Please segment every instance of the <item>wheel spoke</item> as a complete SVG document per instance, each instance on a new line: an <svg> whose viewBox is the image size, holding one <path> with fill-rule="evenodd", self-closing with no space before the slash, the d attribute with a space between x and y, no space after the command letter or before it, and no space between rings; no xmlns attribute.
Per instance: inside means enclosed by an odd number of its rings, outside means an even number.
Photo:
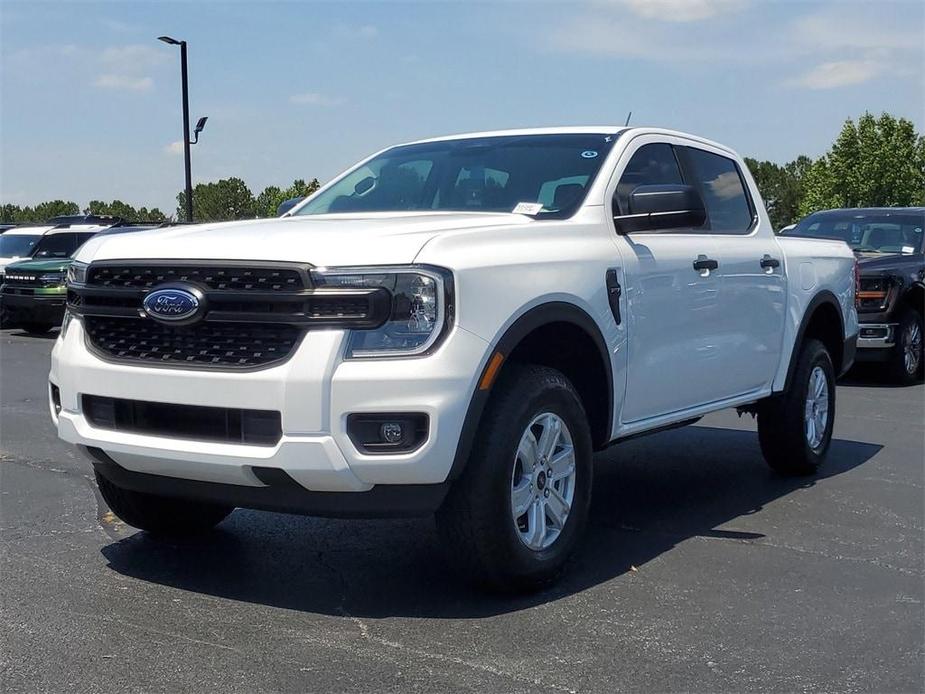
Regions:
<svg viewBox="0 0 925 694"><path fill-rule="evenodd" d="M546 522L545 505L541 499L536 499L529 508L527 519L527 532L525 540L529 546L535 549L542 548L544 539L546 534Z"/></svg>
<svg viewBox="0 0 925 694"><path fill-rule="evenodd" d="M532 432L528 429L522 437L518 448L517 457L522 463L526 473L538 462L538 449L536 439Z"/></svg>
<svg viewBox="0 0 925 694"><path fill-rule="evenodd" d="M555 481L569 477L575 472L575 463L574 448L571 446L565 446L562 450L549 460L549 467L551 471L550 481Z"/></svg>
<svg viewBox="0 0 925 694"><path fill-rule="evenodd" d="M530 477L524 476L520 484L512 489L512 497L511 502L512 510L512 514L515 520L524 515L527 511L533 501L534 495Z"/></svg>
<svg viewBox="0 0 925 694"><path fill-rule="evenodd" d="M570 506L555 488L549 488L550 494L546 501L546 510L554 527L562 530L570 510Z"/></svg>
<svg viewBox="0 0 925 694"><path fill-rule="evenodd" d="M542 421L543 430L538 445L538 449L539 455L547 459L551 459L560 437L561 429L561 420L557 417L549 415Z"/></svg>

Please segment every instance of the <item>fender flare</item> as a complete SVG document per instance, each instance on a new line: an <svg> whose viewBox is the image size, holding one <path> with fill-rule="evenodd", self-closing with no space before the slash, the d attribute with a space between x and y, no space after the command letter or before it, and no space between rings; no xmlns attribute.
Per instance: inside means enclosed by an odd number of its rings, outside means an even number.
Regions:
<svg viewBox="0 0 925 694"><path fill-rule="evenodd" d="M612 422L614 402L613 373L608 348L598 325L586 311L572 303L557 301L541 304L526 311L509 326L489 351L470 400L447 481L455 480L462 474L471 451L483 414L491 393L491 387L484 390L478 387L490 366L494 355L500 353L505 360L522 340L534 330L548 324L561 322L570 323L580 328L589 335L597 347L605 367L609 385L607 389L608 397L607 423Z"/></svg>
<svg viewBox="0 0 925 694"><path fill-rule="evenodd" d="M845 341L844 328L844 319L841 306L836 297L830 290L821 290L811 300L804 311L793 345L783 392L790 389L799 356L801 346L813 315L817 308L825 304L830 304L835 308L839 321L839 334L843 342ZM843 366L847 364L850 368L850 363L853 359L853 353L850 361L846 362L844 353L841 357Z"/></svg>

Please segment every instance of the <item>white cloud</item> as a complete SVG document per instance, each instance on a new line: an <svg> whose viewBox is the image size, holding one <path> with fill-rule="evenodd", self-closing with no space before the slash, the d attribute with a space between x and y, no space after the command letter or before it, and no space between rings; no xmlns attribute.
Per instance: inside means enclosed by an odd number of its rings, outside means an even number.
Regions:
<svg viewBox="0 0 925 694"><path fill-rule="evenodd" d="M821 63L800 76L786 82L788 86L802 87L815 90L822 90L862 84L880 75L885 71L886 67L883 63L873 60L845 60Z"/></svg>
<svg viewBox="0 0 925 694"><path fill-rule="evenodd" d="M308 92L290 96L290 102L296 104L310 105L314 106L331 107L340 105L346 102L344 98L336 96L331 96L315 92Z"/></svg>
<svg viewBox="0 0 925 694"><path fill-rule="evenodd" d="M143 71L162 64L172 57L172 53L166 46L154 47L141 44L130 44L130 45L107 47L100 55L100 60L105 65L117 67L120 72L129 73Z"/></svg>
<svg viewBox="0 0 925 694"><path fill-rule="evenodd" d="M130 91L149 91L153 86L153 81L151 77L141 77L117 74L102 74L96 78L93 84L97 87L101 88L125 90Z"/></svg>
<svg viewBox="0 0 925 694"><path fill-rule="evenodd" d="M627 8L638 17L670 22L689 22L706 20L724 13L740 10L745 4L745 0L620 0L620 4Z"/></svg>
<svg viewBox="0 0 925 694"><path fill-rule="evenodd" d="M178 140L170 143L164 148L165 152L171 155L179 155L183 154L184 149L182 140Z"/></svg>

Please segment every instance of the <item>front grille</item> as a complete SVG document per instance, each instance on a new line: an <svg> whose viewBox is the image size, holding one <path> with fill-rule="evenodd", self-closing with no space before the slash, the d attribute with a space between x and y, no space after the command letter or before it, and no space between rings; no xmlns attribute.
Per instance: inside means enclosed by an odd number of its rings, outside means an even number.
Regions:
<svg viewBox="0 0 925 694"><path fill-rule="evenodd" d="M82 395L82 411L89 422L97 428L158 436L166 436L183 439L254 445L275 445L282 436L280 412L275 411L196 406L151 402L87 395Z"/></svg>
<svg viewBox="0 0 925 694"><path fill-rule="evenodd" d="M84 320L87 337L94 348L112 358L136 360L165 365L221 367L230 368L263 367L286 359L298 343L303 331L299 327L286 325L209 322L186 326L174 326L145 318L86 316Z"/></svg>
<svg viewBox="0 0 925 694"><path fill-rule="evenodd" d="M4 283L9 286L34 287L42 287L53 286L63 284L63 274L60 278L56 277L51 280L42 280L41 277L48 274L54 275L57 273L42 273L38 274L32 273L8 273L4 279Z"/></svg>
<svg viewBox="0 0 925 694"><path fill-rule="evenodd" d="M95 262L87 268L86 282L68 285L68 309L83 317L88 346L103 358L171 367L240 369L262 368L282 362L294 352L305 332L315 326L364 329L378 328L391 313L392 295L383 288L313 288L307 264L221 261L216 264L160 260ZM200 313L189 320L175 325L145 314L144 299L150 292L166 285L182 289L184 285L201 294Z"/></svg>
<svg viewBox="0 0 925 694"><path fill-rule="evenodd" d="M159 264L155 265L103 265L90 268L87 280L88 286L131 289L150 289L160 284L184 281L196 283L213 290L226 291L263 291L280 292L297 290L305 288L303 274L298 270L289 268L267 267L204 266Z"/></svg>

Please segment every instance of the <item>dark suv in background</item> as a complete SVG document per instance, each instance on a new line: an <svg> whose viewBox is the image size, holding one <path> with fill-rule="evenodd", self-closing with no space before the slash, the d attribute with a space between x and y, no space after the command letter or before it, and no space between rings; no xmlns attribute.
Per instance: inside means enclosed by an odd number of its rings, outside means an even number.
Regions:
<svg viewBox="0 0 925 694"><path fill-rule="evenodd" d="M925 233L925 207L908 208L859 208L821 211L808 216L791 229L782 231L782 235L842 239L854 250L860 266L859 309L860 330L856 362L882 362L892 380L901 383L911 383L923 379L923 312L925 308Z"/></svg>

